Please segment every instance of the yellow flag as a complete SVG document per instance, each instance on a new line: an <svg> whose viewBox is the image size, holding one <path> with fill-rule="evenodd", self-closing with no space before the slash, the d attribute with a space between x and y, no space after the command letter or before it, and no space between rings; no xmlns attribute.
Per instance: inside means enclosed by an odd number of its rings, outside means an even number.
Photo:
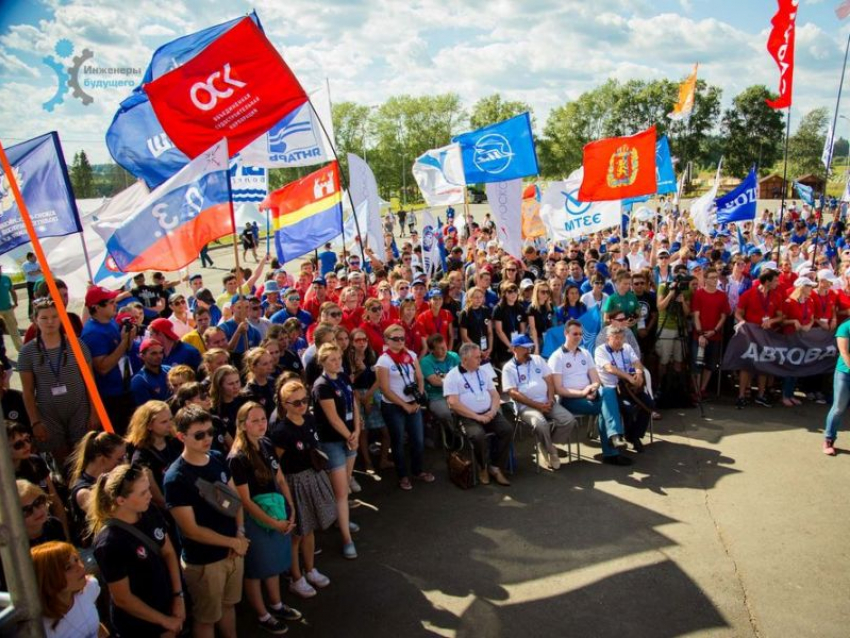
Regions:
<svg viewBox="0 0 850 638"><path fill-rule="evenodd" d="M698 64L695 64L692 74L684 81L680 84L678 101L674 106L673 110L667 117L675 121L680 121L688 118L692 113L694 106L697 76Z"/></svg>

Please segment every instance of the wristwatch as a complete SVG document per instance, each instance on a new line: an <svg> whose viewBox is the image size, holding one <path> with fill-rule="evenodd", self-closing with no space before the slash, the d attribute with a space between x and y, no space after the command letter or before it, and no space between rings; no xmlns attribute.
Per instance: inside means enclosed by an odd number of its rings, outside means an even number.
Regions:
<svg viewBox="0 0 850 638"><path fill-rule="evenodd" d="M173 595L174 598L184 598L184 592L181 590L176 592Z"/></svg>

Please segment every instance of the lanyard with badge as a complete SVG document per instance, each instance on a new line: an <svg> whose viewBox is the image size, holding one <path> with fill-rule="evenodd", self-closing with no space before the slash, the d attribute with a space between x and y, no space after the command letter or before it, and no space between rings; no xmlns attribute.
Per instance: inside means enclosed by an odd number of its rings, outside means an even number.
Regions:
<svg viewBox="0 0 850 638"><path fill-rule="evenodd" d="M478 391L474 390L471 383L467 377L465 372L461 372L461 376L462 376L464 380L465 388L469 390L474 395L478 393L486 394L485 390L486 386L485 382L482 378L479 369L475 371L478 383Z"/></svg>
<svg viewBox="0 0 850 638"><path fill-rule="evenodd" d="M615 355L615 351L609 346L605 345L611 359L612 364L615 368L619 368L621 370L630 374L634 374L634 369L631 365L631 360L626 358L626 354L624 349L619 351L621 356L622 362L622 367L617 366Z"/></svg>
<svg viewBox="0 0 850 638"><path fill-rule="evenodd" d="M488 339L486 331L486 315L483 309L481 308L471 310L472 317L474 324L478 326L482 330L480 338L480 348L483 350L487 350L488 344Z"/></svg>
<svg viewBox="0 0 850 638"><path fill-rule="evenodd" d="M62 362L66 349L66 342L63 334L61 338L60 346L55 365L48 352L43 341L39 335L38 339L39 347L44 353L45 358L52 373L54 378L51 388L51 394L55 397L62 396L68 393L66 384L60 382Z"/></svg>
<svg viewBox="0 0 850 638"><path fill-rule="evenodd" d="M354 414L353 411L353 391L342 379L331 379L327 374L323 374L324 377L334 389L337 396L343 396L345 404L345 422L348 423L353 421Z"/></svg>
<svg viewBox="0 0 850 638"><path fill-rule="evenodd" d="M529 360L525 363L526 369L526 373L524 377L522 374L520 368L520 364L516 358L513 359L517 372L517 386L521 387L524 380L530 387L531 383L531 370L532 360L529 356Z"/></svg>

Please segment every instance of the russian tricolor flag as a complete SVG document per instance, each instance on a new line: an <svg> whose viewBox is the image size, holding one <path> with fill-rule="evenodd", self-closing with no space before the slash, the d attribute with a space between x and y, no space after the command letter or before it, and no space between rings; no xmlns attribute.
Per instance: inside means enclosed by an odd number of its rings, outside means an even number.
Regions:
<svg viewBox="0 0 850 638"><path fill-rule="evenodd" d="M342 233L342 194L337 161L332 163L270 194L260 208L271 210L271 224L275 232L275 245L279 261L283 263L298 257L332 240Z"/></svg>
<svg viewBox="0 0 850 638"><path fill-rule="evenodd" d="M123 272L138 272L148 270L174 271L186 266L197 258L201 249L209 242L234 232L230 198L229 166L227 140L222 140L196 157L179 172L151 193L125 223L118 228L107 242L106 246L117 267Z"/></svg>

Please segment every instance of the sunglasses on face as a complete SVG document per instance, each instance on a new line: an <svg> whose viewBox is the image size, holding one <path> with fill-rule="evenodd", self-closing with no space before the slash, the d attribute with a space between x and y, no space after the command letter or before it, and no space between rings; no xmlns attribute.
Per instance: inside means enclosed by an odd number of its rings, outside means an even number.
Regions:
<svg viewBox="0 0 850 638"><path fill-rule="evenodd" d="M507 272L515 272L518 270L515 268L504 268L504 271Z"/></svg>
<svg viewBox="0 0 850 638"><path fill-rule="evenodd" d="M36 509L46 506L49 502L49 498L45 495L39 495L31 504L22 506L22 511L25 518L27 518L33 515Z"/></svg>
<svg viewBox="0 0 850 638"><path fill-rule="evenodd" d="M409 290L410 287L408 286L399 286L398 290L400 291L404 291Z"/></svg>
<svg viewBox="0 0 850 638"><path fill-rule="evenodd" d="M208 438L214 438L214 429L212 427L201 431L195 432L192 436L195 440L200 442Z"/></svg>
<svg viewBox="0 0 850 638"><path fill-rule="evenodd" d="M338 318L342 316L342 313L338 311L335 311L328 313L328 316L332 318Z"/></svg>
<svg viewBox="0 0 850 638"><path fill-rule="evenodd" d="M378 307L374 307L369 309L368 308L368 312L380 312L382 308Z"/></svg>
<svg viewBox="0 0 850 638"><path fill-rule="evenodd" d="M24 450L27 446L31 445L32 439L30 436L24 436L13 444L12 443L12 448L17 451Z"/></svg>
<svg viewBox="0 0 850 638"><path fill-rule="evenodd" d="M352 340L355 343L368 343L368 339L364 337L359 337Z"/></svg>
<svg viewBox="0 0 850 638"><path fill-rule="evenodd" d="M391 337L387 337L387 340L392 342L396 342L396 343L405 341L405 337L403 336L389 336Z"/></svg>
<svg viewBox="0 0 850 638"><path fill-rule="evenodd" d="M295 407L301 407L306 406L309 402L307 398L303 398L284 402L288 405Z"/></svg>
<svg viewBox="0 0 850 638"><path fill-rule="evenodd" d="M300 297L298 296L289 296L288 295L287 300L291 302L295 302L300 301Z"/></svg>

